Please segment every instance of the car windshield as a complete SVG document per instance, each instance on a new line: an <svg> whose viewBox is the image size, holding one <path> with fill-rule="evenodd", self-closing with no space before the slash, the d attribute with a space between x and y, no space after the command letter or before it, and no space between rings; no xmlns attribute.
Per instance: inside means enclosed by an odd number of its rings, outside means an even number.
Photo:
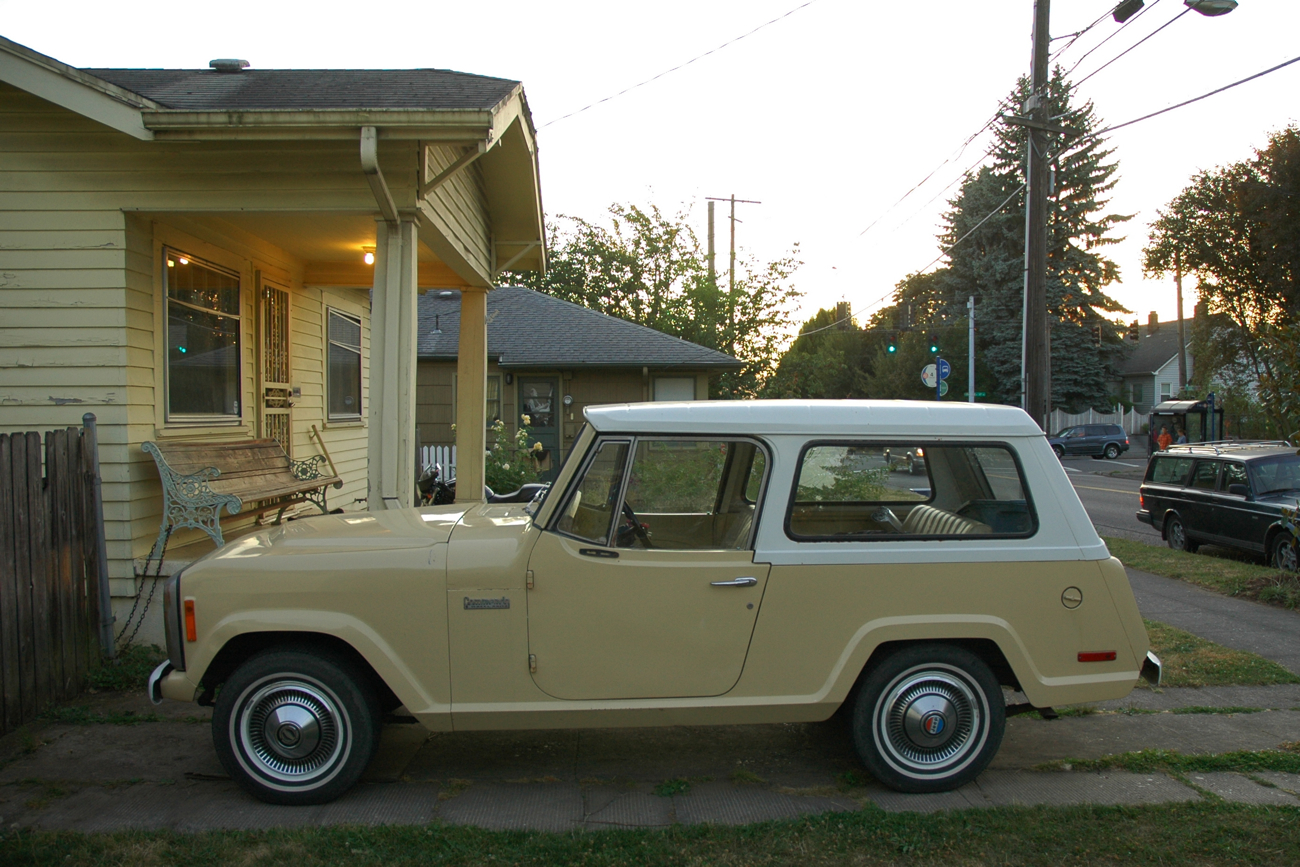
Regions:
<svg viewBox="0 0 1300 867"><path fill-rule="evenodd" d="M1250 462L1250 471L1256 492L1261 495L1275 493L1300 490L1300 454L1284 455Z"/></svg>

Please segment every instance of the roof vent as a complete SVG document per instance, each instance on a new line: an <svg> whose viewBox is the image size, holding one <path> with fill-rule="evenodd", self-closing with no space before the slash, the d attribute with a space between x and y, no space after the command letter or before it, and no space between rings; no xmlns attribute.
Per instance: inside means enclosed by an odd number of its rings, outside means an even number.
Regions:
<svg viewBox="0 0 1300 867"><path fill-rule="evenodd" d="M238 73L250 66L249 61L241 59L226 59L215 59L210 61L209 65L213 70L223 73Z"/></svg>

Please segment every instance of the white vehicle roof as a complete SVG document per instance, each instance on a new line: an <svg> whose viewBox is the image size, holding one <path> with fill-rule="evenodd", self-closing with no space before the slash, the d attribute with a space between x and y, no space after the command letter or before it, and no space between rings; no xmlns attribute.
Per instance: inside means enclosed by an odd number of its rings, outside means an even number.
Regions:
<svg viewBox="0 0 1300 867"><path fill-rule="evenodd" d="M602 433L797 434L820 436L868 435L886 437L1041 437L1045 435L1022 409L1000 405L951 402L848 400L757 400L739 401L650 402L586 407L583 414L595 430Z"/></svg>

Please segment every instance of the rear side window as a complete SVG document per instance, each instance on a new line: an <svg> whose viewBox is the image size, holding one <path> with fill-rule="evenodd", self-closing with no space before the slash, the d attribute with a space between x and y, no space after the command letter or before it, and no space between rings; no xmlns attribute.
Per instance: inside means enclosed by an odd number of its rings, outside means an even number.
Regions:
<svg viewBox="0 0 1300 867"><path fill-rule="evenodd" d="M786 522L787 535L796 540L841 541L978 536L1028 536L1037 526L1018 463L1010 449L1001 445L967 444L826 442L809 444L803 451Z"/></svg>
<svg viewBox="0 0 1300 867"><path fill-rule="evenodd" d="M1154 461L1149 480L1154 483L1177 485L1184 485L1193 461L1189 458L1158 457Z"/></svg>
<svg viewBox="0 0 1300 867"><path fill-rule="evenodd" d="M1220 487L1220 491L1228 491L1230 486L1235 484L1249 486L1249 482L1246 469L1243 464L1232 462L1224 463Z"/></svg>
<svg viewBox="0 0 1300 867"><path fill-rule="evenodd" d="M1191 480L1187 486L1195 489L1213 491L1216 487L1219 468L1219 461L1199 461L1195 466Z"/></svg>

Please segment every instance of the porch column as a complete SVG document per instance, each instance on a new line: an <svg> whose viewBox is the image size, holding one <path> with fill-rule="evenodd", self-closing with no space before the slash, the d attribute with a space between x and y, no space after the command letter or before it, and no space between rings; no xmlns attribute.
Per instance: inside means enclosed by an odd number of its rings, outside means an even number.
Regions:
<svg viewBox="0 0 1300 867"><path fill-rule="evenodd" d="M487 288L462 288L461 295L459 346L457 369L456 439L457 451L457 502L482 502L485 480L487 339L486 326L486 308Z"/></svg>
<svg viewBox="0 0 1300 867"><path fill-rule="evenodd" d="M402 219L397 222L377 221L376 248L371 323L368 452L368 506L372 510L414 507L416 442L414 438L416 391L418 238L414 220Z"/></svg>

